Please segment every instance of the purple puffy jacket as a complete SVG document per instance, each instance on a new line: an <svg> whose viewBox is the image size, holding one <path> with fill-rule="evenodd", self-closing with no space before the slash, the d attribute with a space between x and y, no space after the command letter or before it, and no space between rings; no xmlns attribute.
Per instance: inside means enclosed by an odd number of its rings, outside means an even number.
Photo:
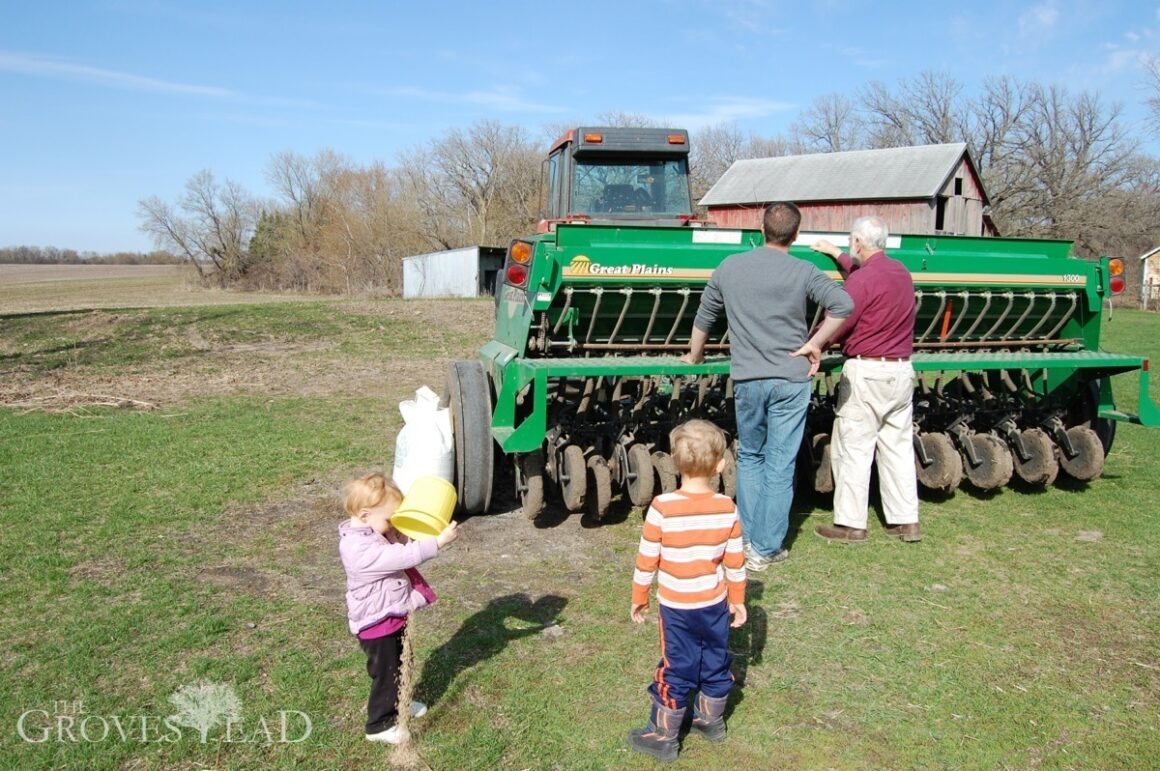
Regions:
<svg viewBox="0 0 1160 771"><path fill-rule="evenodd" d="M437 556L438 546L435 538L396 542L378 534L369 526L355 526L348 520L339 525L339 554L347 576L346 600L350 632L354 634L378 623L389 616L404 617L414 610L429 604L428 599L413 586L404 571Z"/></svg>

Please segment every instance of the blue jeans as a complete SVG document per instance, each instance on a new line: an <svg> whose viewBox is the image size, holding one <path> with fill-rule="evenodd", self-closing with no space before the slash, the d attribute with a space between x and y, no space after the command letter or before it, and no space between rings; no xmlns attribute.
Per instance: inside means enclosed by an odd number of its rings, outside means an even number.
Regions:
<svg viewBox="0 0 1160 771"><path fill-rule="evenodd" d="M734 384L734 399L739 443L737 469L737 501L744 539L758 555L770 556L780 551L788 529L789 513L793 498L795 465L802 438L810 395L810 381L796 382L773 378L744 381Z"/></svg>

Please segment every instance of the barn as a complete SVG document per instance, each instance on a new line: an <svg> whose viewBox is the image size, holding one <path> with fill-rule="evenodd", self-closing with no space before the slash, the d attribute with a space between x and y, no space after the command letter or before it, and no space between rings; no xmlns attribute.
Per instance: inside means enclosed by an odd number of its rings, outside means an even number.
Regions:
<svg viewBox="0 0 1160 771"><path fill-rule="evenodd" d="M989 200L965 142L944 144L742 160L735 162L699 202L708 209L708 218L723 227L760 228L763 209L770 201L795 201L803 215L802 230L846 232L857 217L871 215L883 218L891 233L990 236L999 235L988 215Z"/></svg>

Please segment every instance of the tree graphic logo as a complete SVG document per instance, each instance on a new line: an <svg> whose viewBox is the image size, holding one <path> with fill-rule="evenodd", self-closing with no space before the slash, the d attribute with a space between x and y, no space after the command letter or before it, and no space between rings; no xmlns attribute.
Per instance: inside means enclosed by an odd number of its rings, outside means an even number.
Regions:
<svg viewBox="0 0 1160 771"><path fill-rule="evenodd" d="M198 730L203 744L207 742L209 731L218 726L225 726L228 721L240 719L241 701L231 685L204 681L199 681L193 684L182 687L168 697L169 702L177 709L177 713L171 716L173 723Z"/></svg>

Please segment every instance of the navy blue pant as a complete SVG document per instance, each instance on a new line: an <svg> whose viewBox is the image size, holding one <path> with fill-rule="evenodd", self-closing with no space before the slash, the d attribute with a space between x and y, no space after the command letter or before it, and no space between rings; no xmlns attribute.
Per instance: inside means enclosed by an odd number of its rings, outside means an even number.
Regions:
<svg viewBox="0 0 1160 771"><path fill-rule="evenodd" d="M690 691L697 690L709 697L720 698L727 696L732 686L731 657L728 651L729 619L727 602L723 601L715 606L696 610L675 609L660 605L660 633L661 657L654 680L648 690L657 703L669 709L685 709Z"/></svg>

